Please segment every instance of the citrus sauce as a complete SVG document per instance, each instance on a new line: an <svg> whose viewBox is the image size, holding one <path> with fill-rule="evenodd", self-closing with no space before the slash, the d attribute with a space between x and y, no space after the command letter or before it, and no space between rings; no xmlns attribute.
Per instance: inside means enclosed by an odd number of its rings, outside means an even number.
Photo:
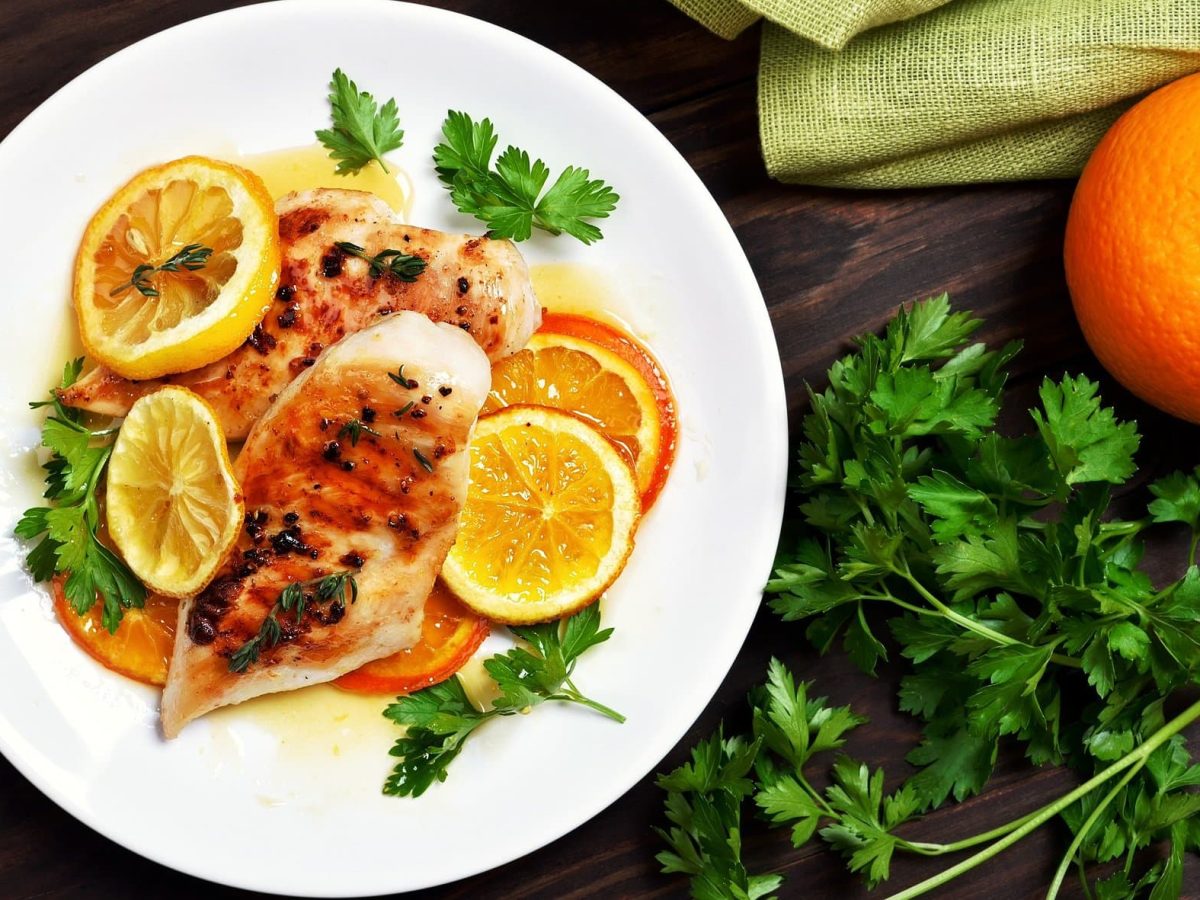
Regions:
<svg viewBox="0 0 1200 900"><path fill-rule="evenodd" d="M386 174L377 163L372 163L353 175L340 175L336 173L336 162L330 158L328 150L319 144L314 144L239 157L236 162L259 175L263 180L272 196L277 199L290 192L322 188L337 188L370 192L381 198L407 221L410 216L413 192L410 180L404 170L389 161Z"/></svg>
<svg viewBox="0 0 1200 900"><path fill-rule="evenodd" d="M549 263L530 266L530 273L535 292L541 305L549 312L582 315L599 320L630 334L640 336L620 303L620 294L611 278L600 268L578 263Z"/></svg>
<svg viewBox="0 0 1200 900"><path fill-rule="evenodd" d="M285 765L294 764L301 768L315 761L362 756L363 764L387 765L386 755L380 756L393 741L402 736L403 731L382 715L391 698L356 696L326 684L319 684L299 690L267 695L209 713L198 725L209 728L213 748L240 761L243 755L243 727L248 720L267 734L276 751L276 762ZM297 780L283 773L280 784L296 784ZM288 798L263 797L264 802L276 801L285 802ZM226 763L226 758L214 762Z"/></svg>

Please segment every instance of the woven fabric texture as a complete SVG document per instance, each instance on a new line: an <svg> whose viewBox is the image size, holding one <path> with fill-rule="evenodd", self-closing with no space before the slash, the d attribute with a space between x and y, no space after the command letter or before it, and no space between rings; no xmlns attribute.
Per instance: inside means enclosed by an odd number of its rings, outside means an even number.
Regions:
<svg viewBox="0 0 1200 900"><path fill-rule="evenodd" d="M773 21L764 25L759 86L760 125L764 159L771 175L785 181L844 187L896 187L1073 176L1079 172L1092 148L1122 110L1147 91L1200 68L1200 4L1192 0L952 0L936 10L862 33L840 50L829 50ZM823 8L828 0L745 0L758 6Z"/></svg>
<svg viewBox="0 0 1200 900"><path fill-rule="evenodd" d="M743 0L745 6L756 11L768 20L795 34L831 49L840 49L858 34L881 25L906 20L944 5L951 0Z"/></svg>
<svg viewBox="0 0 1200 900"><path fill-rule="evenodd" d="M692 17L706 28L723 38L732 39L760 18L759 13L738 0L670 0L671 3Z"/></svg>
<svg viewBox="0 0 1200 900"><path fill-rule="evenodd" d="M762 17L825 47L836 49L842 47L854 36L873 27L907 19L945 4L951 0L669 0L720 37L732 38Z"/></svg>

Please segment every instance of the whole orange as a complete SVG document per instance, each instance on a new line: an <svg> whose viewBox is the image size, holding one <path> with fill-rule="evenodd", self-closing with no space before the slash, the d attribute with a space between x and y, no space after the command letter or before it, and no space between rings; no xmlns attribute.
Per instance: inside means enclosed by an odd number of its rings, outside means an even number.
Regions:
<svg viewBox="0 0 1200 900"><path fill-rule="evenodd" d="M1192 75L1157 90L1126 112L1102 139L1082 173L1070 211L1065 240L1066 273L1075 311L1088 343L1105 368L1134 393L1156 407L1193 422L1200 422L1200 75Z"/></svg>

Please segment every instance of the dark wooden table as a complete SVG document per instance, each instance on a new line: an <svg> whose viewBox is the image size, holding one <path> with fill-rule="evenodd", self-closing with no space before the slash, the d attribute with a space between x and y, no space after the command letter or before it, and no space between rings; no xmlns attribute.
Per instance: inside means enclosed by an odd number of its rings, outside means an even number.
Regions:
<svg viewBox="0 0 1200 900"><path fill-rule="evenodd" d="M547 45L606 81L654 122L694 166L731 221L762 285L783 359L793 431L804 409L804 381L818 381L851 335L881 325L899 302L943 292L987 317L986 339L1027 341L1015 380L1030 384L1043 373L1081 370L1100 376L1071 316L1060 260L1061 238L1073 184L1064 182L889 192L840 192L779 185L766 178L758 151L755 103L757 28L733 43L716 39L661 0L521 0L436 0L433 4L486 19ZM211 886L150 863L87 829L56 807L0 758L0 898L250 897L247 893ZM93 64L142 37L200 15L242 3L214 0L3 0L0 11L0 134L6 134L51 93ZM649 776L597 818L533 855L490 873L419 895L425 897L575 897L686 896L683 880L658 875L651 826L661 822L661 796ZM896 783L909 771L902 760L918 732L894 707L897 670L884 667L877 682L859 673L841 653L818 659L797 626L782 626L764 610L716 698L661 767L673 766L726 715L739 715L747 689L762 679L769 656L777 655L835 700L869 714L873 722L851 741L849 752L887 770ZM1003 758L986 794L931 814L913 832L944 841L979 831L1043 804L1073 783L1065 772L1031 769L1010 753ZM825 849L792 850L785 834L751 827L747 855L753 871L780 871L788 877L782 896L858 898L868 894ZM1043 890L1066 843L1062 828L1052 824L937 896L1006 898L1035 897ZM1151 472L1196 463L1196 431L1149 410L1105 379L1105 396L1146 433L1141 462ZM939 863L902 860L888 885L898 888L935 872ZM1189 876L1189 895L1200 896L1200 883ZM1078 895L1071 878L1064 896Z"/></svg>

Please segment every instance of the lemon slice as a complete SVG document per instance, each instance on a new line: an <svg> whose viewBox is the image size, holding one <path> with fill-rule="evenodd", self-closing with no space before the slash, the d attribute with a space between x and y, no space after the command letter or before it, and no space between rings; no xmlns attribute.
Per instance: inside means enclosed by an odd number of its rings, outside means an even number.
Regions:
<svg viewBox="0 0 1200 900"><path fill-rule="evenodd" d="M107 522L110 535L132 570L151 590L178 599L196 594L209 582L238 537L244 514L244 501L232 470L225 440L214 411L201 398L184 388L166 387L137 400L126 417L114 445L107 476Z"/></svg>
<svg viewBox="0 0 1200 900"><path fill-rule="evenodd" d="M661 431L656 399L645 379L630 363L611 351L589 340L556 333L540 333L534 335L524 349L498 363L493 370L492 387L483 410L485 414L513 404L531 404L552 407L577 413L594 425L607 437L622 447L634 461L639 490L646 492L656 469L661 447Z"/></svg>
<svg viewBox="0 0 1200 900"><path fill-rule="evenodd" d="M88 354L126 378L147 379L198 368L227 355L245 341L270 306L281 260L273 201L259 177L240 167L195 155L147 169L117 191L88 224L75 261L74 300L83 344Z"/></svg>
<svg viewBox="0 0 1200 900"><path fill-rule="evenodd" d="M620 574L632 550L641 507L635 477L624 455L588 422L568 412L516 404L479 420L471 445L471 477L456 542L446 560L442 575L447 585L466 605L492 620L507 624L529 624L567 616L597 599Z"/></svg>

